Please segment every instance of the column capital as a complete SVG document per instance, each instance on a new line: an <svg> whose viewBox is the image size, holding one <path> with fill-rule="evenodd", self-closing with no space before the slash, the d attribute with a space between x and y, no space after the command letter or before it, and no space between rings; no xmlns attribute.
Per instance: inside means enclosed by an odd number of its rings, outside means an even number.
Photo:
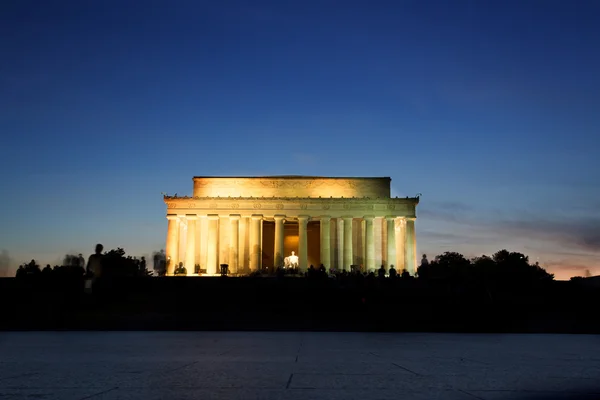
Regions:
<svg viewBox="0 0 600 400"><path fill-rule="evenodd" d="M207 217L209 220L217 220L219 219L219 215L217 214L208 214Z"/></svg>
<svg viewBox="0 0 600 400"><path fill-rule="evenodd" d="M331 219L331 216L327 215L324 215L319 217L321 221L327 221Z"/></svg>
<svg viewBox="0 0 600 400"><path fill-rule="evenodd" d="M239 214L230 214L229 216L230 220L239 220L241 217L241 215Z"/></svg>
<svg viewBox="0 0 600 400"><path fill-rule="evenodd" d="M388 215L384 217L386 220L391 221L389 220L394 220L394 221L398 219L402 218L404 217L400 217L391 215Z"/></svg>
<svg viewBox="0 0 600 400"><path fill-rule="evenodd" d="M342 216L341 218L345 220L351 220L355 218L352 216Z"/></svg>
<svg viewBox="0 0 600 400"><path fill-rule="evenodd" d="M198 218L199 217L195 214L186 214L186 216L185 216L187 220L197 220Z"/></svg>
<svg viewBox="0 0 600 400"><path fill-rule="evenodd" d="M261 220L263 219L263 215L261 214L252 214L251 216L252 220Z"/></svg>
<svg viewBox="0 0 600 400"><path fill-rule="evenodd" d="M309 221L311 217L308 215L300 215L297 217L299 221L302 220L307 222Z"/></svg>
<svg viewBox="0 0 600 400"><path fill-rule="evenodd" d="M166 217L168 220L176 220L178 219L178 215L174 214L167 214Z"/></svg>
<svg viewBox="0 0 600 400"><path fill-rule="evenodd" d="M274 219L277 221L278 220L283 220L287 217L284 215L274 215Z"/></svg>
<svg viewBox="0 0 600 400"><path fill-rule="evenodd" d="M363 219L368 220L372 220L376 217L373 215L365 215L364 217L363 215Z"/></svg>
<svg viewBox="0 0 600 400"><path fill-rule="evenodd" d="M416 217L404 217L406 221L413 221L413 223L416 219Z"/></svg>

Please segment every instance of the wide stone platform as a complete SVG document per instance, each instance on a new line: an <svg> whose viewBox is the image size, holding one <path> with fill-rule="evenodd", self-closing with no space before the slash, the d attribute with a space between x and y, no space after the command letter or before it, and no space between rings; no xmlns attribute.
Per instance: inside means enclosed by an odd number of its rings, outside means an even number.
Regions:
<svg viewBox="0 0 600 400"><path fill-rule="evenodd" d="M0 334L0 399L261 399L515 399L600 399L600 337L584 335L554 335L339 333L186 332L12 332Z"/></svg>

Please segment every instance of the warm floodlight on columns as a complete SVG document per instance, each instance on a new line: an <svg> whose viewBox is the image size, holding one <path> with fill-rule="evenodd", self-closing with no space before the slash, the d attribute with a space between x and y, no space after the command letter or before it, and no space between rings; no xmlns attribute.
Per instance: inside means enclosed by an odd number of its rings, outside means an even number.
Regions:
<svg viewBox="0 0 600 400"><path fill-rule="evenodd" d="M188 276L195 274L196 242L196 222L198 218L196 214L186 214L187 226L186 250L185 267L187 271Z"/></svg>
<svg viewBox="0 0 600 400"><path fill-rule="evenodd" d="M217 273L218 255L218 234L219 216L215 214L210 214L206 217L208 218L207 249L207 260L206 271L208 275L214 275Z"/></svg>
<svg viewBox="0 0 600 400"><path fill-rule="evenodd" d="M307 225L311 217L306 215L298 216L299 236L299 247L298 251L299 263L299 270L304 273L308 267L308 248Z"/></svg>
<svg viewBox="0 0 600 400"><path fill-rule="evenodd" d="M375 248L374 225L374 216L370 215L368 216L364 216L363 218L365 222L366 249L366 271L369 272L375 269Z"/></svg>
<svg viewBox="0 0 600 400"><path fill-rule="evenodd" d="M167 268L166 275L173 275L176 266L178 262L179 238L180 223L177 214L167 214L168 223L168 227L166 245L166 254Z"/></svg>
<svg viewBox="0 0 600 400"><path fill-rule="evenodd" d="M349 216L344 216L346 217L342 217L344 222L344 229L343 240L344 244L342 269L344 270L349 269L353 262L353 247L352 243L353 235L353 217Z"/></svg>
<svg viewBox="0 0 600 400"><path fill-rule="evenodd" d="M335 266L336 270L343 270L344 238L344 220L338 217L336 220L336 234L337 238L336 243L337 249L336 262Z"/></svg>
<svg viewBox="0 0 600 400"><path fill-rule="evenodd" d="M238 273L239 247L239 223L241 216L237 214L232 214L229 216L230 222L230 238L229 261L229 271L232 273Z"/></svg>
<svg viewBox="0 0 600 400"><path fill-rule="evenodd" d="M261 246L262 240L261 236L262 226L262 222L263 216L255 214L251 216L250 248L251 254L251 263L250 267L251 271L256 271L260 269L262 256L262 251Z"/></svg>
<svg viewBox="0 0 600 400"><path fill-rule="evenodd" d="M331 233L330 224L331 219L330 216L320 216L320 256L321 264L327 268L331 268L331 256L330 231Z"/></svg>
<svg viewBox="0 0 600 400"><path fill-rule="evenodd" d="M285 215L274 215L275 224L275 228L274 257L275 262L274 267L277 268L284 266L284 229Z"/></svg>
<svg viewBox="0 0 600 400"><path fill-rule="evenodd" d="M411 275L415 275L417 263L416 254L415 224L416 218L406 218L405 237L405 268Z"/></svg>
<svg viewBox="0 0 600 400"><path fill-rule="evenodd" d="M388 270L392 265L396 264L396 245L395 234L396 218L393 216L386 216L385 220L387 224L387 254L386 259Z"/></svg>

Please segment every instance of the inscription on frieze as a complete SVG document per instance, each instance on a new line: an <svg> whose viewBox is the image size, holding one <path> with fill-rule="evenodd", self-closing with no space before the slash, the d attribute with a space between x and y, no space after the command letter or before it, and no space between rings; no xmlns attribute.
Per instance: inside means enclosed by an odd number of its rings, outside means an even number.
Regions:
<svg viewBox="0 0 600 400"><path fill-rule="evenodd" d="M195 208L196 206L197 205L193 202L189 202L188 204L187 202L187 207L190 208Z"/></svg>
<svg viewBox="0 0 600 400"><path fill-rule="evenodd" d="M239 204L237 203L233 203L231 206L232 209L239 209Z"/></svg>
<svg viewBox="0 0 600 400"><path fill-rule="evenodd" d="M307 204L300 204L300 209L305 210L308 208Z"/></svg>
<svg viewBox="0 0 600 400"><path fill-rule="evenodd" d="M284 207L284 205L280 203L276 204L276 209L278 210L282 210Z"/></svg>
<svg viewBox="0 0 600 400"><path fill-rule="evenodd" d="M259 203L254 203L253 206L255 209L261 209L262 207L263 206Z"/></svg>
<svg viewBox="0 0 600 400"><path fill-rule="evenodd" d="M167 203L167 207L170 208L176 208L177 204L178 203Z"/></svg>
<svg viewBox="0 0 600 400"><path fill-rule="evenodd" d="M218 204L216 203L210 203L209 206L211 209L216 209L218 208Z"/></svg>

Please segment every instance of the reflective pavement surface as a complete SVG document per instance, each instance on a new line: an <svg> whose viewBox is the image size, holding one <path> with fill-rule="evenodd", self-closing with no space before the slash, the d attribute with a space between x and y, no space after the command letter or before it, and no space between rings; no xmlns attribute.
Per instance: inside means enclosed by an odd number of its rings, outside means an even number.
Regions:
<svg viewBox="0 0 600 400"><path fill-rule="evenodd" d="M391 333L217 332L0 332L0 399L356 399L600 399L600 337L589 335L542 335Z"/></svg>

